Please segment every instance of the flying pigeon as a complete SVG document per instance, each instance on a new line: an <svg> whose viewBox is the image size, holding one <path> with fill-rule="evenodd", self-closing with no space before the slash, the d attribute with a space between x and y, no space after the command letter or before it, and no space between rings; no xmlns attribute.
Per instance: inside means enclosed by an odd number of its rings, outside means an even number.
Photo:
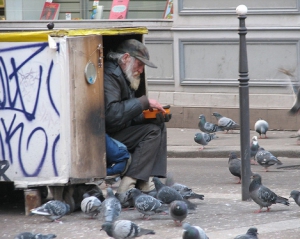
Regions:
<svg viewBox="0 0 300 239"><path fill-rule="evenodd" d="M257 120L254 126L254 129L259 135L260 140L263 137L260 135L265 135L264 139L265 138L267 138L267 135L266 134L269 128L269 126L268 122L260 118L259 118L258 122Z"/></svg>
<svg viewBox="0 0 300 239"><path fill-rule="evenodd" d="M88 196L83 199L81 203L81 208L82 212L83 212L92 218L95 218L101 211L101 202L97 197L93 196Z"/></svg>
<svg viewBox="0 0 300 239"><path fill-rule="evenodd" d="M152 196L142 193L139 189L135 188L133 188L128 191L128 195L127 198L129 199L133 198L135 207L139 212L143 214L143 216L148 215L148 218L146 219L150 219L150 216L155 214L156 213L161 213L166 211L168 209L164 208L164 204L160 201Z"/></svg>
<svg viewBox="0 0 300 239"><path fill-rule="evenodd" d="M105 222L112 222L116 220L120 215L122 208L120 201L116 198L114 194L112 189L108 187L107 190L107 194L105 199L102 204L102 207L101 212L105 220Z"/></svg>
<svg viewBox="0 0 300 239"><path fill-rule="evenodd" d="M262 177L258 174L253 174L252 176L253 180L250 184L249 189L250 196L254 202L258 204L261 208L255 213L260 213L263 207L267 207L267 213L270 209L269 207L273 204L280 203L289 206L289 200L286 198L277 195L272 191L268 188L262 185L261 178Z"/></svg>
<svg viewBox="0 0 300 239"><path fill-rule="evenodd" d="M182 227L183 227L184 230L182 235L182 239L209 239L203 229L198 226L192 226L188 223L184 222Z"/></svg>
<svg viewBox="0 0 300 239"><path fill-rule="evenodd" d="M194 137L194 141L199 144L202 145L202 149L201 147L200 150L204 149L204 146L208 144L211 140L216 138L218 137L214 134L209 134L201 132L200 133L196 133Z"/></svg>
<svg viewBox="0 0 300 239"><path fill-rule="evenodd" d="M220 131L224 131L224 129L215 124L208 122L207 122L205 117L202 113L199 117L200 120L199 121L198 126L201 131L205 133L214 133Z"/></svg>
<svg viewBox="0 0 300 239"><path fill-rule="evenodd" d="M172 175L173 174L168 173L166 180L166 185L171 187L180 193L183 198L186 199L197 199L204 200L204 195L195 193L192 189L185 185L184 184L176 183Z"/></svg>
<svg viewBox="0 0 300 239"><path fill-rule="evenodd" d="M251 164L257 164L257 162L255 160L255 156L258 151L259 146L260 147L258 143L257 136L253 136L252 139L251 143L250 144L250 154Z"/></svg>
<svg viewBox="0 0 300 239"><path fill-rule="evenodd" d="M20 234L19 234L13 239L49 239L56 238L56 235L52 234L42 235L44 234L34 234L29 232L25 232Z"/></svg>
<svg viewBox="0 0 300 239"><path fill-rule="evenodd" d="M143 235L154 234L156 233L152 230L146 229L140 227L136 224L129 220L118 220L114 222L105 222L102 226L101 225L102 229L100 229L105 231L109 237L113 237L115 239L126 239L139 237Z"/></svg>
<svg viewBox="0 0 300 239"><path fill-rule="evenodd" d="M174 200L176 201L171 202L169 209L169 214L174 221L176 225L180 225L181 226L183 220L186 219L186 218L188 214L188 208L187 204L183 201L179 200Z"/></svg>
<svg viewBox="0 0 300 239"><path fill-rule="evenodd" d="M258 239L257 234L258 236L257 228L253 227L248 229L246 234L236 236L234 239Z"/></svg>
<svg viewBox="0 0 300 239"><path fill-rule="evenodd" d="M297 205L300 206L300 192L297 190L293 190L292 192L291 190L290 197L291 198L293 198Z"/></svg>
<svg viewBox="0 0 300 239"><path fill-rule="evenodd" d="M227 131L226 133L228 133L229 130L239 129L240 126L234 121L230 118L222 116L222 115L216 112L215 112L211 115L215 116L218 123L218 126L222 128Z"/></svg>
<svg viewBox="0 0 300 239"><path fill-rule="evenodd" d="M56 219L58 219L70 212L70 206L67 204L63 202L56 200L51 200L37 208L31 209L31 215L35 214L43 216L45 216L52 221L60 222Z"/></svg>
<svg viewBox="0 0 300 239"><path fill-rule="evenodd" d="M189 209L195 209L196 207L197 206L182 197L180 193L173 188L162 183L157 177L153 177L153 181L155 185L156 191L157 189L157 196L156 194L157 199L161 201L166 204L170 204L172 202L176 200L182 200L186 202L188 206Z"/></svg>
<svg viewBox="0 0 300 239"><path fill-rule="evenodd" d="M269 167L273 165L282 165L282 162L276 158L273 154L263 148L260 147L258 150L257 154L256 154L255 158L259 165L260 165L264 168L267 173Z"/></svg>
<svg viewBox="0 0 300 239"><path fill-rule="evenodd" d="M295 115L299 112L300 108L300 87L297 92L296 98L294 103L292 107L289 111L288 114L289 112L289 114L294 116Z"/></svg>
<svg viewBox="0 0 300 239"><path fill-rule="evenodd" d="M239 178L239 179L238 183L241 183L241 159L238 158L236 153L234 152L230 152L229 156L228 165L229 170L231 174Z"/></svg>

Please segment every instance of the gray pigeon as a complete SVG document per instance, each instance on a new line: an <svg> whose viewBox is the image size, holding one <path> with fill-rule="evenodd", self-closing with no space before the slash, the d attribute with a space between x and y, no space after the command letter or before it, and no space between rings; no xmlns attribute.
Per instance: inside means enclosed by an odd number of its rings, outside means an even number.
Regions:
<svg viewBox="0 0 300 239"><path fill-rule="evenodd" d="M267 207L267 213L270 209L269 207L273 204L280 203L289 206L289 200L286 198L277 195L272 191L268 188L262 185L261 178L262 177L258 174L253 174L252 176L253 180L250 184L249 189L250 196L254 202L258 204L261 208L255 213L260 213L263 207Z"/></svg>
<svg viewBox="0 0 300 239"><path fill-rule="evenodd" d="M227 131L226 133L230 130L238 129L240 128L239 124L238 124L233 120L231 118L225 117L220 114L216 112L215 112L211 115L215 116L218 123L218 126L222 128Z"/></svg>
<svg viewBox="0 0 300 239"><path fill-rule="evenodd" d="M120 215L122 208L120 201L116 198L114 194L112 189L108 187L107 190L107 194L105 199L102 204L101 214L103 215L105 222L114 222Z"/></svg>
<svg viewBox="0 0 300 239"><path fill-rule="evenodd" d="M258 151L259 147L260 147L258 143L257 136L253 136L252 139L251 143L250 144L250 155L251 163L253 164L257 164L257 162L255 160L255 156Z"/></svg>
<svg viewBox="0 0 300 239"><path fill-rule="evenodd" d="M257 234L258 236L257 228L253 227L248 229L246 234L236 236L234 239L258 239Z"/></svg>
<svg viewBox="0 0 300 239"><path fill-rule="evenodd" d="M174 200L170 205L169 210L169 214L174 221L176 225L180 225L181 226L183 220L186 219L186 218L188 214L188 208L187 204L183 201L179 200Z"/></svg>
<svg viewBox="0 0 300 239"><path fill-rule="evenodd" d="M129 199L133 198L135 207L139 212L143 214L143 216L148 215L148 218L146 219L150 219L150 216L155 214L156 213L161 213L166 211L167 209L163 203L157 199L150 195L145 194L140 191L140 190L136 188L129 189L127 199Z"/></svg>
<svg viewBox="0 0 300 239"><path fill-rule="evenodd" d="M96 217L101 211L101 202L97 197L93 196L88 196L83 199L81 203L81 208L82 212L83 212L92 218Z"/></svg>
<svg viewBox="0 0 300 239"><path fill-rule="evenodd" d="M238 158L236 153L234 152L230 152L229 156L228 165L229 170L231 174L239 178L239 179L238 183L241 183L241 159Z"/></svg>
<svg viewBox="0 0 300 239"><path fill-rule="evenodd" d="M289 112L289 114L294 116L295 115L299 112L300 108L300 87L297 91L296 98L294 103L292 107L289 111L288 114Z"/></svg>
<svg viewBox="0 0 300 239"><path fill-rule="evenodd" d="M201 132L200 133L196 133L194 137L194 141L199 144L202 145L202 149L201 147L200 150L204 149L204 146L208 144L211 140L216 138L218 137L214 134L209 134Z"/></svg>
<svg viewBox="0 0 300 239"><path fill-rule="evenodd" d="M146 229L140 227L136 224L129 220L118 220L114 222L106 222L102 225L102 229L100 230L104 230L107 234L109 236L114 238L115 239L126 239L139 237L143 235L154 234L156 233L152 230Z"/></svg>
<svg viewBox="0 0 300 239"><path fill-rule="evenodd" d="M53 221L60 222L56 219L58 219L70 212L70 206L67 204L63 202L56 200L51 200L37 208L31 209L31 215L35 214L38 215L44 216Z"/></svg>
<svg viewBox="0 0 300 239"><path fill-rule="evenodd" d="M180 193L183 198L186 199L197 199L204 200L204 195L195 193L192 189L185 185L184 184L176 183L174 179L172 174L170 173L167 174L166 182L165 184L173 188Z"/></svg>
<svg viewBox="0 0 300 239"><path fill-rule="evenodd" d="M291 190L290 197L291 198L293 198L297 205L300 206L300 192L297 190L293 190L292 192Z"/></svg>
<svg viewBox="0 0 300 239"><path fill-rule="evenodd" d="M157 191L156 198L166 204L169 204L174 201L177 200L185 201L187 204L189 209L195 209L196 207L197 206L182 197L180 193L173 188L166 185L161 182L158 177L153 177L153 181L155 185L156 191Z"/></svg>
<svg viewBox="0 0 300 239"><path fill-rule="evenodd" d="M224 131L224 129L215 124L208 122L207 122L205 117L202 113L199 117L200 120L199 121L198 126L201 131L205 133L214 133L220 131Z"/></svg>
<svg viewBox="0 0 300 239"><path fill-rule="evenodd" d="M182 235L182 239L209 239L204 231L201 227L197 226L192 226L188 223L184 222L183 224L183 228L184 230Z"/></svg>
<svg viewBox="0 0 300 239"><path fill-rule="evenodd" d="M263 148L260 147L258 150L257 154L256 154L255 158L259 165L260 165L264 168L267 173L269 167L273 165L282 165L282 162L276 158L273 154Z"/></svg>
<svg viewBox="0 0 300 239"><path fill-rule="evenodd" d="M41 234L34 234L29 232L25 232L23 233L22 233L16 236L14 239L49 239L56 238L56 235L54 234L49 234L45 235Z"/></svg>
<svg viewBox="0 0 300 239"><path fill-rule="evenodd" d="M265 135L264 139L265 138L267 138L267 135L266 134L269 128L269 126L268 122L260 118L259 118L258 122L257 120L254 126L254 130L258 133L259 133L259 137L261 140L262 136L260 135Z"/></svg>

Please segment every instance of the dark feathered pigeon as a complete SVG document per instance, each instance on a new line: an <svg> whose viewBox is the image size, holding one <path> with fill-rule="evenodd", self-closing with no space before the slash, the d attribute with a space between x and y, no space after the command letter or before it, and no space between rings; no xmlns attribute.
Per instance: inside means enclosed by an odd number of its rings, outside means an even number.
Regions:
<svg viewBox="0 0 300 239"><path fill-rule="evenodd" d="M102 204L102 207L101 212L104 218L105 222L112 222L116 220L120 215L122 209L120 201L116 198L114 194L112 189L108 187L107 190L107 194L105 199Z"/></svg>
<svg viewBox="0 0 300 239"><path fill-rule="evenodd" d="M300 192L297 190L293 190L292 192L291 190L290 197L291 198L293 198L297 205L300 206Z"/></svg>
<svg viewBox="0 0 300 239"><path fill-rule="evenodd" d="M289 206L289 200L286 198L277 195L272 191L268 188L262 185L261 178L262 177L258 174L253 174L252 176L253 180L250 184L249 189L250 196L254 202L256 202L260 207L260 209L255 212L259 213L263 207L267 207L267 211L271 210L270 209L269 207L273 204L280 203Z"/></svg>
<svg viewBox="0 0 300 239"><path fill-rule="evenodd" d="M211 140L216 138L218 137L214 134L209 134L201 132L200 133L196 133L194 137L194 141L199 144L202 145L202 149L201 147L200 150L204 149L204 146L208 144Z"/></svg>
<svg viewBox="0 0 300 239"><path fill-rule="evenodd" d="M155 177L153 177L153 181L155 185L156 190L157 190L156 198L166 204L169 204L174 201L177 200L185 201L187 204L189 209L195 209L196 207L197 206L182 197L180 193L171 187L167 186L160 181L159 178Z"/></svg>
<svg viewBox="0 0 300 239"><path fill-rule="evenodd" d="M257 120L254 126L254 130L259 134L259 138L262 138L262 135L265 135L264 139L265 138L267 138L267 135L266 134L269 128L269 125L267 121L263 120L260 117L258 121Z"/></svg>
<svg viewBox="0 0 300 239"><path fill-rule="evenodd" d="M107 235L116 239L124 239L135 238L143 235L154 234L156 233L152 230L146 229L140 227L136 224L131 221L127 220L118 220L113 223L111 222L106 222L102 225L102 229L100 230L104 230L107 234Z"/></svg>
<svg viewBox="0 0 300 239"><path fill-rule="evenodd" d="M253 227L251 228L249 228L246 234L236 236L234 239L258 239L257 234L258 236L257 228Z"/></svg>
<svg viewBox="0 0 300 239"><path fill-rule="evenodd" d="M22 233L16 236L14 239L49 239L56 238L56 235L54 234L49 234L45 235L41 234L34 234L29 232L25 232L23 233Z"/></svg>
<svg viewBox="0 0 300 239"><path fill-rule="evenodd" d="M257 162L255 160L255 156L258 151L259 147L260 147L258 143L257 136L253 136L252 139L251 143L250 144L250 157L252 164L257 164Z"/></svg>
<svg viewBox="0 0 300 239"><path fill-rule="evenodd" d="M241 183L241 159L238 158L236 153L235 152L231 152L229 155L228 166L230 173L235 176L239 178L238 184L239 183Z"/></svg>
<svg viewBox="0 0 300 239"><path fill-rule="evenodd" d="M259 148L257 153L255 157L255 158L259 165L260 165L264 168L266 172L268 171L268 167L269 167L273 165L282 165L282 162L276 158L273 154L263 148Z"/></svg>
<svg viewBox="0 0 300 239"><path fill-rule="evenodd" d="M174 200L170 205L169 210L169 214L174 221L176 225L180 225L181 226L183 220L187 217L188 213L188 208L187 204L183 201L179 200Z"/></svg>
<svg viewBox="0 0 300 239"><path fill-rule="evenodd" d="M295 115L299 112L300 108L300 87L297 92L295 101L292 107L289 111L288 114L289 112L289 114L294 116Z"/></svg>
<svg viewBox="0 0 300 239"><path fill-rule="evenodd" d="M130 199L133 198L135 207L139 212L143 214L143 216L148 215L148 219L147 217L148 220L152 214L153 215L156 213L161 213L166 211L167 210L168 210L166 206L159 200L149 195L142 193L139 189L135 188L133 188L128 191L128 197L126 198Z"/></svg>
<svg viewBox="0 0 300 239"><path fill-rule="evenodd" d="M31 215L35 214L38 215L44 216L53 221L60 222L56 219L58 219L70 212L70 206L67 204L63 202L56 200L51 200L39 207L35 208L31 210Z"/></svg>
<svg viewBox="0 0 300 239"><path fill-rule="evenodd" d="M182 239L209 239L203 229L198 226L192 226L188 223L184 222L183 225L183 230Z"/></svg>
<svg viewBox="0 0 300 239"><path fill-rule="evenodd" d="M215 112L211 115L215 116L218 123L217 123L219 127L220 127L227 131L226 133L230 130L239 129L240 126L233 120L231 118L225 117L220 114L216 112Z"/></svg>
<svg viewBox="0 0 300 239"><path fill-rule="evenodd" d="M101 211L101 202L97 197L93 196L88 196L83 199L81 203L81 208L82 212L83 212L92 218L96 217Z"/></svg>
<svg viewBox="0 0 300 239"><path fill-rule="evenodd" d="M168 173L166 180L166 186L170 186L171 187L180 193L183 198L186 199L197 199L204 200L204 195L195 193L192 189L185 185L184 184L176 183L172 175L173 174Z"/></svg>
<svg viewBox="0 0 300 239"><path fill-rule="evenodd" d="M199 121L198 126L201 131L205 133L214 133L219 131L223 131L224 129L215 124L208 122L207 122L205 117L202 113L199 117L200 120Z"/></svg>

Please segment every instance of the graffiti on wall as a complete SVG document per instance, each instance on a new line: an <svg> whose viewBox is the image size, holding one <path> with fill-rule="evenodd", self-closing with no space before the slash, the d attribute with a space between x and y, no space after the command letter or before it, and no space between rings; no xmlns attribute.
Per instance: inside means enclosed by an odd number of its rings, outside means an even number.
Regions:
<svg viewBox="0 0 300 239"><path fill-rule="evenodd" d="M48 43L0 43L0 180L10 181L15 177L35 177L39 176L48 177L59 176L57 161L57 157L59 149L58 144L60 137L60 104L60 80L59 51L54 51L48 48Z"/></svg>

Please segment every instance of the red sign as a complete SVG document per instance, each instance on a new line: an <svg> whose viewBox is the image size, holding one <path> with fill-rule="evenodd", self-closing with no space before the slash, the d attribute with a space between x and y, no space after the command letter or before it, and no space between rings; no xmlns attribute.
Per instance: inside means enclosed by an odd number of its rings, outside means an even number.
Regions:
<svg viewBox="0 0 300 239"><path fill-rule="evenodd" d="M128 8L129 2L131 0L113 0L111 9L109 19L126 19L127 17Z"/></svg>

